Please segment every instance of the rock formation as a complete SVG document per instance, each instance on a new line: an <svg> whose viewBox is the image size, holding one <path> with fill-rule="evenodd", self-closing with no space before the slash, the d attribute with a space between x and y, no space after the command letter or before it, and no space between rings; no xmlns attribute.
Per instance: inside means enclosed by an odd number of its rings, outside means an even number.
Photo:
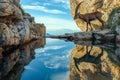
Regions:
<svg viewBox="0 0 120 80"><path fill-rule="evenodd" d="M103 53L101 53L103 48L97 47L93 47L91 51L90 49L92 48L89 46L84 46L76 45L76 46L73 50L71 54L70 71L70 80L120 80L120 76L119 75L120 71L120 67L119 63L120 61L118 57L119 57L119 44L117 44L118 48L112 48L114 49L113 51L105 48L103 51ZM74 16L75 8L78 3L82 1L83 1L79 9L79 12L83 14L87 13L91 13L97 11L99 11L103 13L104 15L103 14L102 18L104 21L105 26L101 26L101 24L97 20L92 22L92 26L93 26L95 30L101 28L102 28L103 32L99 30L97 30L101 32L100 33L108 32L106 31L110 30L109 31L108 33L112 33L116 34L116 42L119 43L120 38L119 33L120 35L119 31L120 19L119 20L120 12L120 0L70 0L71 12L73 18ZM85 22L77 18L76 23L81 30L81 31L85 31L86 30L86 26ZM91 62L91 58L87 57L84 56L88 54L91 54L89 55L96 57L100 55L98 54L102 54L102 56L98 59L94 60L96 61L98 60L99 63L95 63ZM76 68L75 60L75 58L77 62L80 62L78 63ZM98 39L101 37L96 35L97 39ZM85 48L88 47L88 49ZM83 60L82 61L82 62L79 61ZM88 61L85 60L87 59ZM79 71L78 69L79 67Z"/></svg>
<svg viewBox="0 0 120 80"><path fill-rule="evenodd" d="M24 12L20 6L19 2L20 4L19 0L1 0L0 3L0 44L4 47L13 45L17 45L21 43L24 43L33 39L37 39L41 36L45 35L45 28L44 24L37 24L34 22L34 18L29 15L29 14Z"/></svg>
<svg viewBox="0 0 120 80"><path fill-rule="evenodd" d="M78 3L82 2L83 1L83 2L80 6L79 10L78 10L81 14L92 13L98 11L102 13L103 13L102 20L104 20L105 24L108 24L106 23L108 20L109 16L113 9L117 8L117 6L118 8L120 4L120 0L74 0L70 0L71 12L73 18L75 14L75 9ZM82 20L81 19L77 19L76 22L76 23L81 30L81 31L85 31L86 30L85 26L86 28L86 23ZM95 21L93 21L91 22L94 29L97 29L102 28L104 27L100 25L102 24L97 20Z"/></svg>
<svg viewBox="0 0 120 80"><path fill-rule="evenodd" d="M23 70L24 69L24 65L28 64L34 57L34 49L37 48L43 47L45 44L45 38L42 38L40 37L45 36L45 28L44 24L35 23L34 18L29 14L24 12L20 5L20 0L0 0L0 80L15 80L20 77L21 73Z"/></svg>

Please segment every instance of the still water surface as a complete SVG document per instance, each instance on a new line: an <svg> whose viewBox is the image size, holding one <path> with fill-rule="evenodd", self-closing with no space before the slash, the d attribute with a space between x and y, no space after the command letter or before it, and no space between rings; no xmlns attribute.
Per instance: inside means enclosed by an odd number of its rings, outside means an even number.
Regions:
<svg viewBox="0 0 120 80"><path fill-rule="evenodd" d="M46 44L44 48L39 48L35 50L35 58L26 66L25 67L25 68L22 74L21 79L22 80L69 80L69 72L70 56L71 52L74 47L74 43L70 42L66 42L62 40L52 39L46 39Z"/></svg>

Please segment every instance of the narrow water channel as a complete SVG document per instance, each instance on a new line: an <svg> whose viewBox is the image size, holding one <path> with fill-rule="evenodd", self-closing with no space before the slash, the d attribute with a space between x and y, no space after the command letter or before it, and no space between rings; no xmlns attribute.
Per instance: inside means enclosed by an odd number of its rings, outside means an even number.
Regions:
<svg viewBox="0 0 120 80"><path fill-rule="evenodd" d="M21 77L21 80L69 80L69 72L70 58L71 52L74 47L74 43L70 42L66 42L62 40L54 39L47 39L46 42L46 46L45 44L44 48L39 48L35 50L35 58L29 63L31 64L26 65Z"/></svg>

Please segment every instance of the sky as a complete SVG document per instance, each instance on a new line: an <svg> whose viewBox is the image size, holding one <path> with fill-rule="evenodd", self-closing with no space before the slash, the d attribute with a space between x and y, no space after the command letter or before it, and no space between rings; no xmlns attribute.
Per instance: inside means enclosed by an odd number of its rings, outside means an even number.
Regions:
<svg viewBox="0 0 120 80"><path fill-rule="evenodd" d="M30 14L34 17L35 17L35 21L38 23L44 23L44 26L45 24L47 30L51 30L66 29L75 30L79 30L74 20L72 19L70 11L70 5L69 0L21 0L21 3L22 7L25 11L26 12Z"/></svg>

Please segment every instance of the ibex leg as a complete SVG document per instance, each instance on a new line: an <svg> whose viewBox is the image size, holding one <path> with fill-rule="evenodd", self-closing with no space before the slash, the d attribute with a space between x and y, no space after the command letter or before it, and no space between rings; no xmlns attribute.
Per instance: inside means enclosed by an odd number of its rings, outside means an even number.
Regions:
<svg viewBox="0 0 120 80"><path fill-rule="evenodd" d="M89 24L92 32L93 29L91 23L89 23Z"/></svg>
<svg viewBox="0 0 120 80"><path fill-rule="evenodd" d="M102 24L103 27L104 25L104 21L100 18L99 17L97 18Z"/></svg>
<svg viewBox="0 0 120 80"><path fill-rule="evenodd" d="M88 24L87 22L86 33L88 30Z"/></svg>

